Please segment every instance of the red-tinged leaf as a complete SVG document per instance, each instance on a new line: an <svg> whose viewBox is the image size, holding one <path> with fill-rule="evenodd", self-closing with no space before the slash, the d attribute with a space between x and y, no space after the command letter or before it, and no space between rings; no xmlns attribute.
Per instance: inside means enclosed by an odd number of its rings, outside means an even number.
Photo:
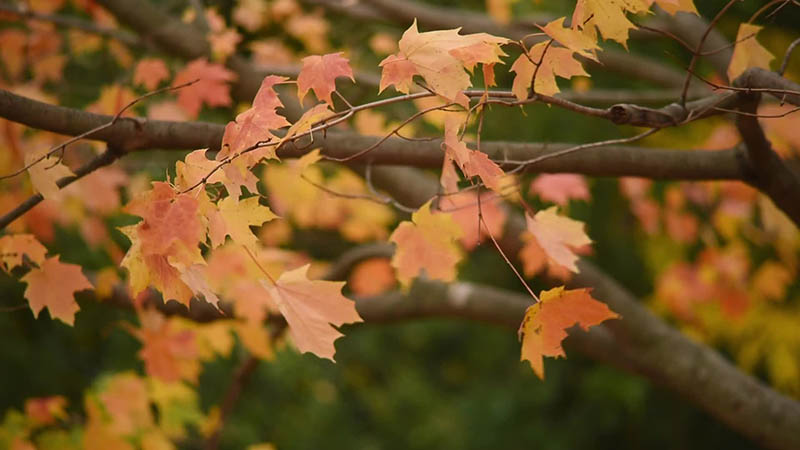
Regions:
<svg viewBox="0 0 800 450"><path fill-rule="evenodd" d="M353 73L347 58L343 57L343 53L337 53L322 55L314 55L303 58L303 65L297 79L298 87L298 94L301 104L309 89L313 90L318 100L326 102L329 106L333 104L331 93L336 90L335 79L341 76L347 77L354 81Z"/></svg>
<svg viewBox="0 0 800 450"><path fill-rule="evenodd" d="M139 61L134 71L133 80L134 84L139 84L144 86L149 91L155 90L161 82L169 78L170 74L169 70L163 60L158 58L146 58Z"/></svg>
<svg viewBox="0 0 800 450"><path fill-rule="evenodd" d="M550 201L562 206L566 205L570 199L590 200L590 195L588 186L585 177L575 174L543 174L536 178L531 184L531 191L539 195L543 201Z"/></svg>
<svg viewBox="0 0 800 450"><path fill-rule="evenodd" d="M146 255L142 253L142 247L138 232L139 224L119 228L132 243L120 264L129 271L129 283L133 295L137 296L148 287L152 286L162 293L165 301L173 299L188 306L194 292L181 280L181 275L178 270L169 263L167 255L151 254Z"/></svg>
<svg viewBox="0 0 800 450"><path fill-rule="evenodd" d="M33 235L27 234L15 234L0 237L0 266L7 272L24 264L24 256L37 265L41 265L44 261L46 256L47 250Z"/></svg>
<svg viewBox="0 0 800 450"><path fill-rule="evenodd" d="M448 117L445 122L445 138L442 145L446 155L445 164L450 158L456 163L467 178L478 176L485 186L501 194L504 186L503 179L506 173L484 153L476 150L469 149L464 142L459 139L459 133L460 119L456 117ZM451 172L443 169L442 180L443 186L451 190L454 186Z"/></svg>
<svg viewBox="0 0 800 450"><path fill-rule="evenodd" d="M271 75L265 77L254 99L252 108L238 115L235 121L229 122L226 127L222 142L222 149L217 156L216 160L222 160L252 147L261 141L268 141L275 138L273 131L290 125L286 118L277 113L277 109L282 108L283 104L274 89L275 85L285 83L289 78ZM275 158L275 145L255 152L244 157L244 165L250 168L264 158Z"/></svg>
<svg viewBox="0 0 800 450"><path fill-rule="evenodd" d="M579 271L576 265L578 258L573 249L592 243L584 230L584 223L557 214L557 207L551 207L544 211L540 211L533 217L526 213L527 230L531 232L547 255L559 264L576 273Z"/></svg>
<svg viewBox="0 0 800 450"><path fill-rule="evenodd" d="M561 343L567 336L566 330L576 325L585 330L606 320L620 317L606 306L607 305L592 298L588 289L564 290L564 286L541 292L539 302L528 308L519 330L519 336L522 341L521 356L521 361L528 360L533 370L539 378L544 379L544 367L542 357L547 356L554 357L565 356Z"/></svg>
<svg viewBox="0 0 800 450"><path fill-rule="evenodd" d="M532 277L536 275L547 267L547 276L552 279L556 279L565 282L571 278L572 274L568 269L552 260L545 252L532 234L527 232L522 234L523 246L519 253L519 258L523 266L523 272L526 277Z"/></svg>
<svg viewBox="0 0 800 450"><path fill-rule="evenodd" d="M415 19L411 27L404 33L399 43L399 52L384 59L380 64L383 69L381 84L381 91L390 85L395 85L398 90L407 93L412 83L412 79L415 74L421 75L432 90L450 101L456 100L459 93L472 85L467 70L471 70L478 63L489 64L502 62L499 57L505 55L499 47L509 40L484 33L458 35L460 29L444 30L419 33Z"/></svg>
<svg viewBox="0 0 800 450"><path fill-rule="evenodd" d="M51 396L49 397L30 398L25 401L25 414L32 422L38 426L45 425L49 425L55 423L57 419L61 419L66 417L66 413L65 409L67 404L66 398L62 396Z"/></svg>
<svg viewBox="0 0 800 450"><path fill-rule="evenodd" d="M450 281L454 280L456 275L456 266L463 256L454 242L462 236L462 231L450 215L446 213L430 213L430 201L412 215L412 222L404 221L395 230L389 238L397 247L391 265L397 269L397 278L403 286L408 287L412 279L420 275L424 272L429 278Z"/></svg>
<svg viewBox="0 0 800 450"><path fill-rule="evenodd" d="M188 193L178 194L169 184L162 182L153 182L153 189L131 201L126 208L127 212L143 217L143 221L138 224L136 230L141 243L142 255L165 255L178 256L185 251L192 254L199 250L198 246L205 238L205 228L199 219L198 210L198 201ZM183 248L172 248L174 244L181 244Z"/></svg>
<svg viewBox="0 0 800 450"><path fill-rule="evenodd" d="M753 67L757 67L770 70L770 63L775 57L757 41L756 36L763 27L746 23L742 23L739 28L736 39L736 43L728 70L728 79L733 81L747 69Z"/></svg>
<svg viewBox="0 0 800 450"><path fill-rule="evenodd" d="M468 252L482 242L484 238L490 234L496 239L500 239L503 235L507 214L502 205L502 201L496 194L488 192L482 192L480 196L480 208L486 228L478 220L479 206L478 194L474 191L464 191L440 197L439 206L443 212L449 213L458 224L463 232L460 242Z"/></svg>
<svg viewBox="0 0 800 450"><path fill-rule="evenodd" d="M139 315L141 328L131 328L130 330L142 343L142 348L139 352L139 356L145 364L145 370L147 374L166 382L175 382L183 379L196 384L200 369L199 357L195 333L191 330L178 327L174 319L169 319L156 310L142 310Z"/></svg>
<svg viewBox="0 0 800 450"><path fill-rule="evenodd" d="M313 353L319 357L334 360L335 350L334 341L344 335L335 328L347 323L354 323L363 321L357 312L353 301L341 295L341 290L345 283L316 280L309 280L307 276L309 264L283 273L274 286L262 282L268 290L272 299L277 305L289 326L289 332L299 351Z"/></svg>
<svg viewBox="0 0 800 450"><path fill-rule="evenodd" d="M81 266L60 262L58 255L45 260L39 267L33 269L20 280L28 284L24 294L34 314L37 318L39 313L45 306L49 310L51 317L56 318L69 325L73 325L75 312L80 309L74 298L75 292L83 290L92 289L92 285L81 271Z"/></svg>
<svg viewBox="0 0 800 450"><path fill-rule="evenodd" d="M413 76L418 74L416 67L412 62L402 56L396 55L390 55L380 62L380 67L382 67L382 74L380 83L379 92L383 92L389 86L394 85L396 90L403 93L409 93L410 89L413 84Z"/></svg>
<svg viewBox="0 0 800 450"><path fill-rule="evenodd" d="M236 79L236 75L220 64L210 63L205 59L198 59L191 62L181 71L176 74L173 84L180 85L200 79L196 83L178 90L178 102L191 118L197 117L203 104L213 107L218 106L230 106L231 102L229 82Z"/></svg>

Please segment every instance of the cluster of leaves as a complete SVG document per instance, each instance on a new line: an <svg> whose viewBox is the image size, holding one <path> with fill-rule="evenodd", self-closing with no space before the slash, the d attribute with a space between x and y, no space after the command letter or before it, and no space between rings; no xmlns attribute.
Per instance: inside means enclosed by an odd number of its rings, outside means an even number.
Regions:
<svg viewBox="0 0 800 450"><path fill-rule="evenodd" d="M521 53L508 69L514 73L511 91L518 105L559 92L557 78L589 77L578 57L596 61L602 38L627 46L631 15L646 13L656 4L670 13L697 12L691 0L578 0L568 27L563 16L541 27L543 40L531 46L485 33L461 34L459 29L420 32L415 21L381 64L380 92L392 86L408 100L422 92L430 103L419 115L444 114L440 193L394 227L395 213L368 182L313 149L314 135L344 125L355 115L355 127L371 133L358 117L369 117L371 105L352 107L336 89L337 78L355 79L348 60L342 52L329 52L313 16L304 14L291 2L274 2L271 15L288 18L286 30L317 55L304 57L297 80L275 75L265 77L249 108L244 108L226 125L220 152L197 149L175 164L174 176L150 184L113 167L100 169L66 190L57 181L72 174L62 137L42 133L28 134L12 123L6 129L4 170L24 166L30 178L5 186L0 202L11 207L33 191L47 199L0 238L0 266L28 285L24 295L35 316L46 307L52 317L72 326L79 308L74 293L94 288L100 298L125 297L134 306L139 324L125 326L140 342L146 377L124 372L98 381L85 398L86 423L78 431L41 430L65 418L63 397L32 399L23 413L8 413L1 428L0 441L23 449L32 440L45 447L85 445L94 448L168 448L192 426L208 437L217 430L219 411L201 412L192 385L197 384L203 363L230 354L234 335L255 358L272 358L277 317L285 321L291 342L298 350L333 360L341 325L362 321L352 300L342 295L344 283L324 280L326 265L278 247L290 241L291 227L336 230L349 242L390 241L396 246L391 260L373 259L356 266L348 287L356 295L375 296L397 285L407 290L417 277L453 282L465 255L486 239L497 245L513 207L524 211L527 225L519 258L525 278L546 271L549 279L565 281L578 271L578 255L591 252L584 224L559 212L573 200L590 200L587 180L575 174L540 175L525 189L520 178L469 142L468 131L490 106L488 88L496 85L495 68L506 64L504 47ZM797 272L798 232L774 206L749 188L733 183L699 183L668 187L662 192L649 180L623 179L619 184L650 243L648 262L660 270L654 302L704 338L736 346L741 364L754 368L769 348L782 349L767 358L776 383L797 392L800 368L794 354L800 347L797 330L769 303L783 300ZM174 74L162 59L141 59L134 67L130 53L118 40L69 36L73 53L90 52L105 44L121 66L132 69L132 84L151 91L168 83L179 87L174 99L148 105L150 119L195 120L205 108L232 106L229 83L237 77L222 64L234 53L243 36L211 8L204 14L214 61L196 59ZM521 356L544 379L543 357L565 356L561 343L575 324L585 329L618 316L584 289L566 290L562 284L537 295L519 275L533 302L520 326ZM34 84L15 89L41 98L39 86L60 79L66 57L60 53L61 39L51 26L36 23L29 34L15 28L0 30L5 74L12 83L29 71ZM128 273L123 283L115 268L104 268L88 280L77 265L62 262L39 242L53 240L53 223L80 225L85 240L103 249ZM728 74L731 80L750 67L768 67L773 56L752 37L761 27L742 23ZM164 314L153 307L156 296L188 307L197 298L233 314L206 325ZM89 110L107 114L130 113L127 106L137 99L133 88L116 85L105 88ZM121 186L127 186L130 198L123 211L142 220L118 229L131 241L124 253L104 222L119 210ZM751 270L749 250L757 239L744 240L757 207L765 230L759 242L777 254ZM262 1L242 1L231 16L243 30L251 32L265 26ZM294 87L301 105L312 91L317 101L293 122L286 117L277 89ZM785 154L800 146L788 125L771 121L770 134ZM72 6L104 25L114 26L111 16L91 1ZM711 149L733 146L730 125L721 124L706 146ZM250 43L255 58L289 51L270 40ZM282 162L278 156L284 148L309 148L301 158ZM717 233L727 242L697 252L700 239ZM470 91L478 64L484 81L484 91ZM525 191L551 206L536 210L526 199ZM695 212L711 215L711 228L704 230ZM63 2L51 1L39 13L61 10ZM379 134L395 133L407 123L394 128L381 124ZM746 317L735 328L722 324L723 320ZM784 109L766 105L764 114L780 115ZM769 320L771 331L751 340Z"/></svg>

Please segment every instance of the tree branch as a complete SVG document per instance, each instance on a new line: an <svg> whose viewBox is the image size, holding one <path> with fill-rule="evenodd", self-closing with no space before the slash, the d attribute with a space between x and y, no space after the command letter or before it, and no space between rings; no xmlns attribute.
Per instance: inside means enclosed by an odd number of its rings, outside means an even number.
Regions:
<svg viewBox="0 0 800 450"><path fill-rule="evenodd" d="M747 181L750 174L746 159L736 151L675 150L624 146L610 146L595 150L570 154L545 160L532 167L539 172L568 172L596 176L634 176L664 179L735 179ZM156 121L142 118L121 120L115 124L92 135L92 139L103 141L126 152L155 148L189 150L201 148L219 149L224 127L214 123ZM40 102L0 89L0 117L35 128L72 136L80 134L109 122L113 117ZM411 142L397 138L390 138L376 149L353 161L376 164L399 164L427 168L439 168L442 164L441 140ZM481 149L496 161L525 160L558 152L573 144L542 143L481 142ZM360 135L348 132L330 132L325 136L315 138L315 145L320 146L324 155L337 158L349 157L375 144L380 138ZM305 153L306 149L288 145L279 152L283 157L296 157Z"/></svg>
<svg viewBox="0 0 800 450"><path fill-rule="evenodd" d="M774 203L779 208L794 222L796 226L800 227L800 175L790 169L772 148L771 144L765 135L756 115L761 94L749 94L743 93L739 95L744 99L740 108L742 112L748 113L737 116L736 124L743 141L754 170L755 177L752 183L768 196Z"/></svg>
<svg viewBox="0 0 800 450"><path fill-rule="evenodd" d="M91 160L87 163L74 171L74 176L70 176L59 179L56 183L59 188L63 188L102 167L109 165L124 155L125 151L109 145L105 151ZM0 217L0 231L12 222L26 213L42 201L43 197L39 192L29 198L12 210Z"/></svg>
<svg viewBox="0 0 800 450"><path fill-rule="evenodd" d="M623 318L609 322L605 327L610 330L616 341L615 350L625 356L624 360L633 365L634 371L670 388L732 428L760 445L776 449L795 449L800 447L800 403L773 390L753 377L742 372L709 347L692 341L647 310L632 294L588 261L582 260L579 264L580 272L569 284L594 288L594 297L606 303ZM378 187L398 196L407 205L420 205L437 192L438 185L434 179L413 169L382 167L373 172L373 179ZM517 255L521 247L520 234L525 228L524 219L517 213L510 217L504 239L499 243L507 255Z"/></svg>

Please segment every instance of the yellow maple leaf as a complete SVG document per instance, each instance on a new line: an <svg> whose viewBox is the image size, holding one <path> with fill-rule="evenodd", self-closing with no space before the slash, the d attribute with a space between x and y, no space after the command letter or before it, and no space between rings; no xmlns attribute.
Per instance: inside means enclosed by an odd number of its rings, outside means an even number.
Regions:
<svg viewBox="0 0 800 450"><path fill-rule="evenodd" d="M430 209L430 200L412 215L412 222L404 221L395 230L389 238L397 247L391 263L397 271L397 278L403 286L408 287L412 279L420 275L424 271L429 278L450 281L454 280L456 275L456 267L462 256L455 242L463 235L461 229L452 218L450 214L442 213L433 214Z"/></svg>
<svg viewBox="0 0 800 450"><path fill-rule="evenodd" d="M747 69L753 67L758 67L766 69L770 69L770 63L775 57L757 41L756 35L763 27L746 23L742 23L739 28L736 39L736 43L728 70L728 76L729 80L733 80L743 73Z"/></svg>

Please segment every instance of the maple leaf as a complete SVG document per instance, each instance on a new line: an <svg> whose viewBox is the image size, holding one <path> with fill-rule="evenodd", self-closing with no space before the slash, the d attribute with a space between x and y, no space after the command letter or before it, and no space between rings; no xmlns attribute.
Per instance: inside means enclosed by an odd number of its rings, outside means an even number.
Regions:
<svg viewBox="0 0 800 450"><path fill-rule="evenodd" d="M178 90L178 102L191 118L197 118L203 103L209 106L231 106L230 87L227 83L236 79L236 75L220 64L210 63L204 58L191 61L182 71L177 73L174 79L174 85L180 85L200 79L195 83Z"/></svg>
<svg viewBox="0 0 800 450"><path fill-rule="evenodd" d="M390 85L394 85L398 91L408 94L414 74L422 76L433 91L452 102L460 92L472 85L467 70L471 71L476 63L489 64L501 62L500 56L506 56L499 46L508 42L507 39L482 33L459 35L460 28L419 33L415 20L409 29L405 31L399 42L399 52L384 59L380 64L383 69L380 87L381 92Z"/></svg>
<svg viewBox="0 0 800 450"><path fill-rule="evenodd" d="M270 141L276 137L271 130L276 130L290 125L286 118L277 113L277 108L282 108L283 104L274 89L275 85L286 82L289 78L272 75L265 77L254 99L252 107L239 115L226 126L222 141L222 148L215 158L220 161L239 154L243 151L251 149L260 142ZM250 172L250 168L265 158L270 159L276 158L275 151L278 145L273 145L261 148L236 158L223 169L229 178L226 184L229 194L240 192L240 186L245 184L251 192L255 192L254 187L255 181Z"/></svg>
<svg viewBox="0 0 800 450"><path fill-rule="evenodd" d="M584 330L588 330L592 326L597 325L606 320L620 317L604 304L591 297L589 289L564 290L564 286L541 292L539 302L528 307L518 333L522 342L521 355L520 361L528 360L533 370L539 378L544 379L544 367L542 357L547 356L556 357L565 355L561 343L567 336L566 330L577 324Z"/></svg>
<svg viewBox="0 0 800 450"><path fill-rule="evenodd" d="M674 15L678 12L686 12L695 14L699 14L694 4L694 0L648 0L651 6L654 2L655 3L667 12L672 15Z"/></svg>
<svg viewBox="0 0 800 450"><path fill-rule="evenodd" d="M290 334L299 351L313 353L319 357L334 360L335 350L334 341L344 335L335 328L347 323L363 322L355 308L355 303L341 294L341 290L345 283L307 279L307 273L310 265L306 265L283 273L274 286L262 281L272 299L277 305L288 324Z"/></svg>
<svg viewBox="0 0 800 450"><path fill-rule="evenodd" d="M191 330L178 327L175 319L167 318L158 311L148 309L139 311L140 328L129 327L130 332L142 342L142 348L139 353L140 358L144 361L147 374L166 382L172 382L184 379L195 383L200 371L200 365L195 333Z"/></svg>
<svg viewBox="0 0 800 450"><path fill-rule="evenodd" d="M259 197L251 197L240 201L230 196L218 202L218 214L209 222L209 235L213 247L217 247L223 243L226 236L230 235L233 241L250 249L255 249L258 240L251 230L249 226L258 226L277 217L268 207L259 204Z"/></svg>
<svg viewBox="0 0 800 450"><path fill-rule="evenodd" d="M298 89L298 96L301 104L309 89L312 89L319 100L325 102L329 105L334 105L330 94L336 90L335 83L336 78L342 76L348 77L355 82L352 70L349 64L349 60L341 55L344 53L337 53L322 55L314 55L303 58L303 65L297 79Z"/></svg>
<svg viewBox="0 0 800 450"><path fill-rule="evenodd" d="M769 70L770 68L770 63L775 57L757 41L756 35L763 27L746 23L742 23L739 28L733 53L727 73L729 80L734 80L747 69L753 67L758 67Z"/></svg>
<svg viewBox="0 0 800 450"><path fill-rule="evenodd" d="M379 295L394 287L397 281L394 274L394 270L389 259L380 257L375 257L363 261L354 266L348 279L348 286L355 295L369 297Z"/></svg>
<svg viewBox="0 0 800 450"><path fill-rule="evenodd" d="M526 213L527 230L531 232L547 255L556 262L576 273L579 271L576 265L578 257L573 250L573 248L591 244L589 237L584 233L584 223L557 214L557 208L555 206L539 212L533 217Z"/></svg>
<svg viewBox="0 0 800 450"><path fill-rule="evenodd" d="M600 49L595 39L587 35L576 29L564 27L565 16L560 18L550 22L543 27L539 26L540 29L553 39L571 51L585 57L595 60L594 51Z"/></svg>
<svg viewBox="0 0 800 450"><path fill-rule="evenodd" d="M494 194L489 192L481 192L480 197L480 208L486 227L478 221L479 205L479 198L477 193L473 191L464 191L441 197L439 205L442 211L450 213L463 231L460 241L466 250L473 250L484 238L490 234L496 239L500 239L503 234L507 216L506 211L501 204L501 200Z"/></svg>
<svg viewBox="0 0 800 450"><path fill-rule="evenodd" d="M56 318L69 325L73 325L75 312L80 309L74 298L74 292L94 288L81 271L81 266L60 262L58 256L54 256L41 263L39 267L33 269L20 280L28 284L24 294L35 317L38 317L39 313L46 306L52 317Z"/></svg>
<svg viewBox="0 0 800 450"><path fill-rule="evenodd" d="M277 147L290 140L309 131L315 125L334 115L333 111L330 110L328 104L321 103L306 111L304 113L289 129L284 137L280 141Z"/></svg>
<svg viewBox="0 0 800 450"><path fill-rule="evenodd" d="M106 412L111 420L110 428L118 435L127 435L132 434L139 430L152 426L153 422L152 412L149 404L146 385L143 379L131 372L113 375L105 384L104 389L98 396L102 403Z"/></svg>
<svg viewBox="0 0 800 450"><path fill-rule="evenodd" d="M582 28L590 37L595 37L594 28L597 27L604 39L613 39L627 48L627 41L630 30L637 27L627 19L626 14L631 13L636 14L648 11L653 0L578 0L572 18L572 26Z"/></svg>
<svg viewBox="0 0 800 450"><path fill-rule="evenodd" d="M142 217L143 221L138 224L136 230L141 241L141 247L143 255L165 255L169 254L177 256L184 251L193 254L198 250L198 244L205 239L205 227L200 221L198 215L198 200L188 194L178 194L169 184L162 182L153 182L153 189L136 198L126 206L126 212ZM174 244L180 244L184 248L172 248Z"/></svg>
<svg viewBox="0 0 800 450"><path fill-rule="evenodd" d="M544 200L553 202L563 206L567 204L570 199L579 199L588 201L590 197L588 186L584 177L576 174L542 174L533 181L530 186L531 190L536 193Z"/></svg>
<svg viewBox="0 0 800 450"><path fill-rule="evenodd" d="M456 275L456 267L462 256L454 242L462 236L462 231L453 219L450 214L442 213L432 214L429 201L412 214L412 222L402 221L388 239L396 244L396 250L392 259L392 265L397 271L397 278L404 287L408 287L412 279L418 276L424 271L429 278L450 281L454 280Z"/></svg>
<svg viewBox="0 0 800 450"><path fill-rule="evenodd" d="M450 157L458 165L466 177L470 178L477 175L487 187L501 194L504 186L502 182L505 172L484 153L476 150L469 149L464 142L460 140L458 136L460 119L453 117L448 117L445 122L445 138L442 146L446 154L445 163ZM443 186L447 185L452 186L452 180L443 180ZM452 177L452 173L443 171L443 177Z"/></svg>
<svg viewBox="0 0 800 450"><path fill-rule="evenodd" d="M158 58L144 58L138 62L134 72L133 79L133 83L143 85L149 92L157 88L161 81L169 78L170 72L163 60Z"/></svg>
<svg viewBox="0 0 800 450"><path fill-rule="evenodd" d="M41 265L45 259L47 251L45 247L31 234L15 234L0 237L0 266L7 272L24 264L24 256L37 265Z"/></svg>
<svg viewBox="0 0 800 450"><path fill-rule="evenodd" d="M185 157L183 161L177 161L175 169L176 175L174 183L176 188L180 191L184 191L196 186L205 179L205 183L212 184L225 181L225 173L219 170L215 170L220 163L217 161L208 159L206 156L207 149L200 149L191 152Z"/></svg>
<svg viewBox="0 0 800 450"><path fill-rule="evenodd" d="M42 149L25 153L25 163L33 185L38 192L46 199L51 199L58 200L60 197L60 189L57 184L57 181L65 177L74 176L74 173L66 166L62 162L61 158L55 155L46 157L40 161L36 162L40 158L45 156L49 149L43 147Z"/></svg>
<svg viewBox="0 0 800 450"><path fill-rule="evenodd" d="M519 253L519 258L522 263L523 273L528 277L533 277L545 268L547 269L546 273L549 278L556 279L566 282L571 278L572 274L568 269L552 260L545 252L531 233L525 232L521 237L524 243L522 248Z"/></svg>
<svg viewBox="0 0 800 450"><path fill-rule="evenodd" d="M169 263L167 256L155 254L146 255L142 254L141 244L137 231L138 225L132 225L118 229L133 243L119 265L126 268L129 274L129 283L134 297L151 285L162 293L165 301L173 299L188 307L194 291L181 280L181 275L177 269Z"/></svg>
<svg viewBox="0 0 800 450"><path fill-rule="evenodd" d="M581 63L574 58L574 51L564 48L548 46L546 42L541 42L530 49L527 57L523 52L513 64L510 70L516 73L512 86L512 91L519 100L525 100L528 96L528 92L535 73L534 90L539 94L551 96L560 92L556 80L556 76L568 79L574 76L590 76L585 71ZM538 72L532 61L537 62L541 61Z"/></svg>

